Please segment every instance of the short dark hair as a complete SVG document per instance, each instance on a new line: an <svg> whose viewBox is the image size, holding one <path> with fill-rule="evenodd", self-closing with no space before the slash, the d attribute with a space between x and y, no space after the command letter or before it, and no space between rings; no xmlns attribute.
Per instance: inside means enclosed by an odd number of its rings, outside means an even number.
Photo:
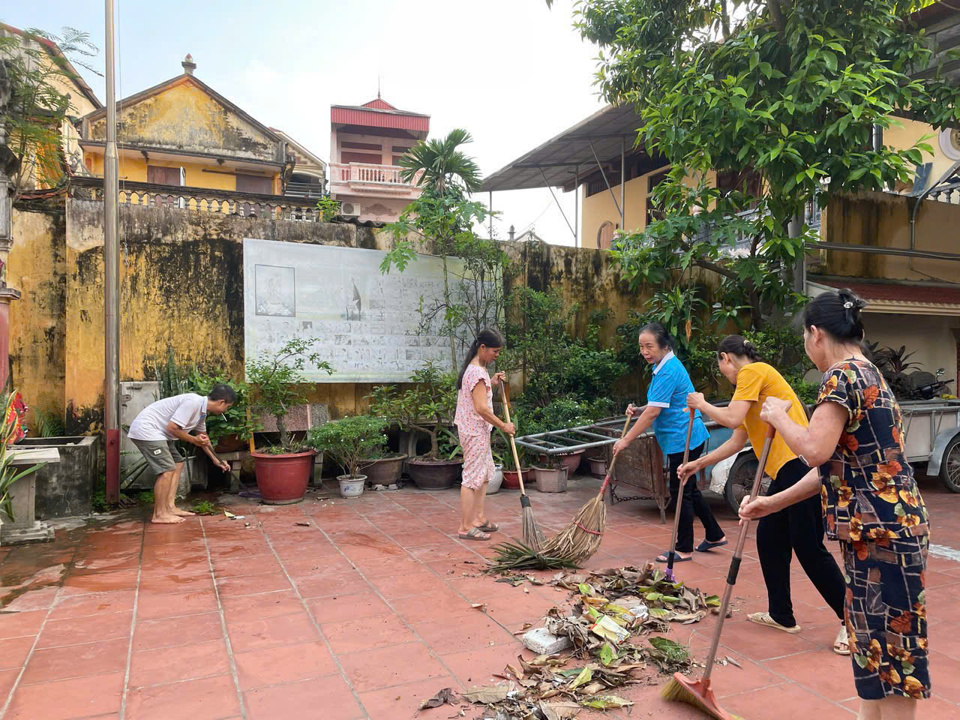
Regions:
<svg viewBox="0 0 960 720"><path fill-rule="evenodd" d="M802 321L805 329L815 326L824 331L838 342L861 343L865 334L860 311L866 306L865 302L849 289L842 289L836 292L824 292L810 301L803 310Z"/></svg>
<svg viewBox="0 0 960 720"><path fill-rule="evenodd" d="M718 360L721 353L747 358L752 362L761 362L761 357L756 347L753 343L742 336L738 335L728 335L718 344L717 351Z"/></svg>
<svg viewBox="0 0 960 720"><path fill-rule="evenodd" d="M224 384L217 384L213 386L208 395L208 399L212 401L225 401L229 404L232 405L236 404L238 397L237 393L231 386Z"/></svg>
<svg viewBox="0 0 960 720"><path fill-rule="evenodd" d="M641 327L638 335L645 333L649 333L653 335L658 345L662 349L667 348L674 349L674 342L672 337L667 331L662 324L656 322L652 322Z"/></svg>

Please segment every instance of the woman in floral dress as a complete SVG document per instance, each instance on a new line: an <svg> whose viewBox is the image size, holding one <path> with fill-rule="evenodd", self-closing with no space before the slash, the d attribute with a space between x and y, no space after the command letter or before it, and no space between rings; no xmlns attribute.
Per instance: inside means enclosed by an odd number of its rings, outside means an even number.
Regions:
<svg viewBox="0 0 960 720"><path fill-rule="evenodd" d="M484 509L486 490L495 473L491 444L491 431L494 426L512 436L515 431L514 425L500 420L493 412L492 389L505 379L504 373L496 373L491 380L486 366L496 360L504 344L502 337L495 330L485 329L480 331L469 350L457 381L458 398L455 420L464 459L461 487L461 519L457 537L464 540L487 541L500 526L487 520Z"/></svg>
<svg viewBox="0 0 960 720"><path fill-rule="evenodd" d="M790 448L813 470L792 488L771 496L759 497L741 508L742 519L760 518L820 492L829 536L841 542L847 588L845 610L856 689L861 701L860 720L893 720L916 718L917 700L930 697L924 586L929 534L928 514L905 454L901 409L879 370L864 356L861 346L864 334L860 313L865 303L848 290L821 294L807 305L803 314L805 351L823 375L817 406L808 427L801 427L787 416L788 404L774 397L766 400L761 417L775 427Z"/></svg>

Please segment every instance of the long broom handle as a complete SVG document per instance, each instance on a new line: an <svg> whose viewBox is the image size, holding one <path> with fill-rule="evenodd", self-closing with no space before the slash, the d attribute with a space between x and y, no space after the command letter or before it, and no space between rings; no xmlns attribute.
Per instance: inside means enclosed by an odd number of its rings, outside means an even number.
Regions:
<svg viewBox="0 0 960 720"><path fill-rule="evenodd" d="M734 586L738 575L747 534L750 524L750 520L743 520L733 558L728 571L727 581L720 607L718 622L715 630L702 679L704 683L708 683L716 659L722 628L728 609ZM776 434L776 429L772 426L768 425L763 447L750 496L751 501L757 497L773 440Z"/></svg>
<svg viewBox="0 0 960 720"><path fill-rule="evenodd" d="M521 493L524 497L526 495L524 485L523 478L517 451L513 435L508 435L517 472ZM507 380L504 378L501 383L501 389L503 396L506 422L511 424L509 405L509 393Z"/></svg>
<svg viewBox="0 0 960 720"><path fill-rule="evenodd" d="M673 532L670 550L668 555L667 574L672 576L675 557L682 503L685 481L681 479L678 486L678 496L676 502ZM682 464L686 465L689 460L690 448L692 433L695 417L695 409L689 409L689 418Z"/></svg>
<svg viewBox="0 0 960 720"><path fill-rule="evenodd" d="M600 490L600 496L604 493L611 480L616 461L619 455L615 454L612 458L609 466L607 470L605 478ZM626 435L632 417L628 415L621 433L620 437L621 441Z"/></svg>

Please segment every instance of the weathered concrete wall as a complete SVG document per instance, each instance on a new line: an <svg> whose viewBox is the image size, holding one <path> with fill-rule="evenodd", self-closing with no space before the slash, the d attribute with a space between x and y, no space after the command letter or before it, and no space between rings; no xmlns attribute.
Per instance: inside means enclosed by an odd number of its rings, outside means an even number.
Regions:
<svg viewBox="0 0 960 720"><path fill-rule="evenodd" d="M125 107L118 117L118 140L124 143L192 152L211 153L227 156L282 162L280 145L244 118L218 102L197 85L192 78L184 76L181 81L157 94ZM105 135L105 119L101 116L90 124L90 139L104 140Z"/></svg>
<svg viewBox="0 0 960 720"><path fill-rule="evenodd" d="M831 199L826 210L823 235L826 242L900 249L910 249L910 218L913 200L905 196L886 193L864 193L858 195ZM831 275L875 279L955 282L960 263L940 260L846 252L827 251L822 253L822 273ZM956 229L960 220L960 206L926 199L921 205L916 216L915 250L956 253Z"/></svg>
<svg viewBox="0 0 960 720"><path fill-rule="evenodd" d="M172 348L183 362L209 369L221 368L234 377L242 377L244 362L243 274L242 241L246 237L289 242L324 244L388 250L394 242L386 233L348 224L322 224L245 218L171 208L123 205L120 212L121 248L121 321L120 376L122 381L154 379L153 362ZM13 305L16 378L27 399L37 406L67 410L69 432L95 432L102 416L103 349L103 214L100 202L70 199L50 214L15 211L17 238L11 257L10 285L25 290L24 299ZM608 252L515 242L508 250L517 271L506 289L520 282L538 290L556 289L567 302L579 305L570 330L582 335L593 310L610 309L603 336L613 344L616 328L642 300L626 290ZM364 411L370 384L317 384L309 394L310 401L328 405L331 417Z"/></svg>
<svg viewBox="0 0 960 720"><path fill-rule="evenodd" d="M92 497L100 474L99 457L99 437L29 438L19 444L31 447L56 447L60 457L59 463L43 466L36 474L36 518L42 520L88 514L92 511Z"/></svg>
<svg viewBox="0 0 960 720"><path fill-rule="evenodd" d="M578 304L570 330L576 336L583 338L593 310L609 310L609 317L602 325L601 338L612 346L615 340L617 326L627 321L631 310L641 311L648 296L632 292L623 281L617 265L609 252L588 248L575 248L539 243L507 243L507 249L516 271L512 278L508 278L505 289L508 294L517 283L539 291L557 291L568 305Z"/></svg>
<svg viewBox="0 0 960 720"><path fill-rule="evenodd" d="M59 210L54 207L48 212L12 212L12 234L14 241L7 268L7 283L22 292L22 298L12 303L10 316L10 352L12 384L28 398L30 406L48 412L62 414L64 406L66 315L66 223L62 205Z"/></svg>

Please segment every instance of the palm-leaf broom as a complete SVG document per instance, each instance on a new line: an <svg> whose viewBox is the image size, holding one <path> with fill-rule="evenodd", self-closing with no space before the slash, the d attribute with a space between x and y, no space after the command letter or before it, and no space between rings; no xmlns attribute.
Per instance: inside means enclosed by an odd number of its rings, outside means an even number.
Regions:
<svg viewBox="0 0 960 720"><path fill-rule="evenodd" d="M684 702L719 720L737 720L737 716L732 715L720 707L710 685L710 678L715 662L721 634L739 569L750 521L743 520L738 540L728 572L727 581L719 610L719 614L703 674L699 680L693 681L678 672L663 689L661 694L666 700ZM769 425L750 496L750 500L755 499L759 491L775 431L773 427Z"/></svg>
<svg viewBox="0 0 960 720"><path fill-rule="evenodd" d="M614 454L598 495L583 506L569 525L543 545L541 551L544 556L561 558L577 565L589 558L599 549L606 521L606 506L603 497L611 479L618 456ZM620 438L625 437L632 417L627 416Z"/></svg>

